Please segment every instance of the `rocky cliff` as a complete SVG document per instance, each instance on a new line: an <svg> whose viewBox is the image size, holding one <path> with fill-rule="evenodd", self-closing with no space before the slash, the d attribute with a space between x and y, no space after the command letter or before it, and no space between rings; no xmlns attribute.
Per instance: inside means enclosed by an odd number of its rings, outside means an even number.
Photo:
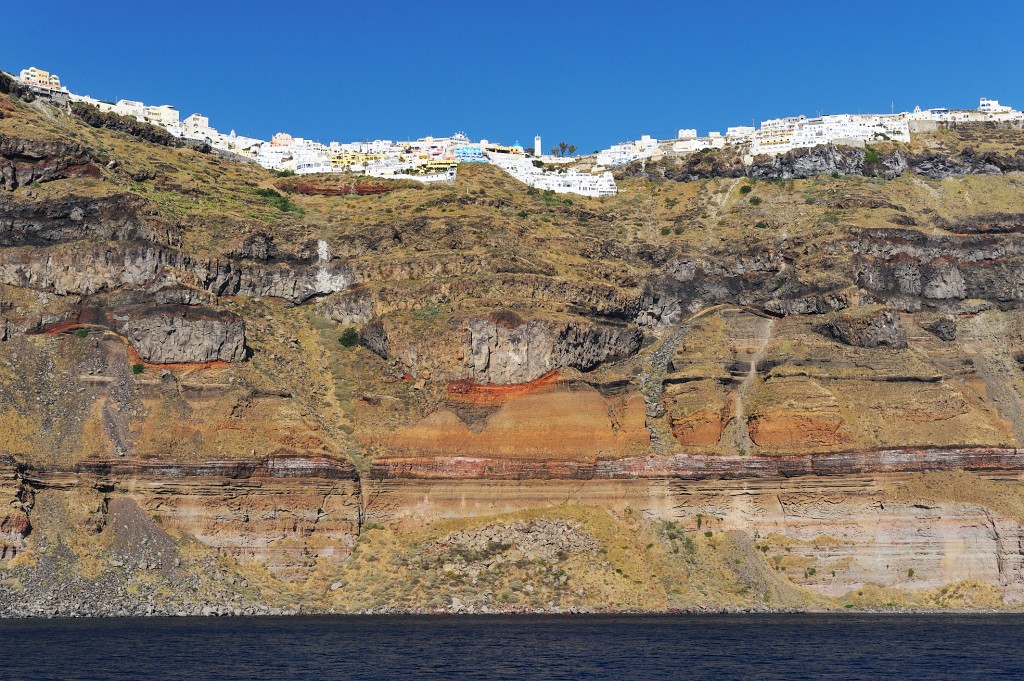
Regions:
<svg viewBox="0 0 1024 681"><path fill-rule="evenodd" d="M145 126L44 103L0 80L0 615L587 610L913 608L1017 608L1024 599L1022 566L1024 381L1022 130L968 125L860 149L827 146L752 161L713 151L628 168L616 198L571 198L530 190L490 166L465 167L454 186L355 191L359 178L284 181L255 166L170 143Z"/></svg>

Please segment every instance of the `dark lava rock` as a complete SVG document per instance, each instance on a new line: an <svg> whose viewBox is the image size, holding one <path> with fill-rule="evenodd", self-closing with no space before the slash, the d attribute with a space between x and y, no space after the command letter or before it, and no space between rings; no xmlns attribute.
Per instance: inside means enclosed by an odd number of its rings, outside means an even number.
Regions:
<svg viewBox="0 0 1024 681"><path fill-rule="evenodd" d="M897 349L907 348L907 337L898 312L888 309L869 311L857 308L838 314L818 329L823 334L851 346L870 348L882 346Z"/></svg>

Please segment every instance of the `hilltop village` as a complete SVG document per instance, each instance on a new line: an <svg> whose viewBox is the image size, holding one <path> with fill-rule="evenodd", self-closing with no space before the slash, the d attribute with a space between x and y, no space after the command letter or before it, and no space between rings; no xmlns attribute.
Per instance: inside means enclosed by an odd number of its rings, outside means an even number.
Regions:
<svg viewBox="0 0 1024 681"><path fill-rule="evenodd" d="M446 137L425 137L414 140L383 140L323 143L279 131L269 141L240 135L233 130L226 134L211 126L209 118L196 112L181 120L179 111L170 104L152 105L125 99L112 103L70 92L55 74L32 67L22 70L16 78L39 95L58 101L79 102L161 127L177 137L204 142L214 148L237 155L274 171L299 174L351 172L382 178L411 179L426 183L454 181L459 163L491 163L527 185L536 189L594 197L614 196L618 190L610 169L646 159L656 161L668 155L687 155L730 146L740 149L748 166L756 156L776 156L797 149L830 144L861 148L878 141L909 142L911 133L934 132L939 124L979 122L1024 123L1024 112L983 97L976 110L956 110L942 107L887 114L834 114L809 118L802 115L761 121L760 126L736 126L699 136L696 129L680 129L674 139L659 139L643 134L639 140L619 143L588 157L565 156L565 149L544 153L541 136L535 136L532 148L517 142L507 145L483 139L473 142L462 132Z"/></svg>

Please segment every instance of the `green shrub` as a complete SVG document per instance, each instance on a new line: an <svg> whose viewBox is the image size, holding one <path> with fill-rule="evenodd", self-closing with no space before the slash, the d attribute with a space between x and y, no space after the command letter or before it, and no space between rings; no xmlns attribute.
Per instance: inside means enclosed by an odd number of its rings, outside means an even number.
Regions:
<svg viewBox="0 0 1024 681"><path fill-rule="evenodd" d="M339 342L343 347L350 348L355 346L358 344L359 336L357 331L354 327L346 328L339 337Z"/></svg>
<svg viewBox="0 0 1024 681"><path fill-rule="evenodd" d="M256 195L266 200L268 204L284 212L301 212L301 208L288 197L281 194L276 190L268 188L260 188L253 191Z"/></svg>
<svg viewBox="0 0 1024 681"><path fill-rule="evenodd" d="M908 569L907 576L909 578L913 578L915 573L915 571L911 568L912 569Z"/></svg>
<svg viewBox="0 0 1024 681"><path fill-rule="evenodd" d="M683 226L679 225L677 225L673 230L673 231L676 235L680 235L682 234L684 230Z"/></svg>
<svg viewBox="0 0 1024 681"><path fill-rule="evenodd" d="M761 204L762 203L762 199L756 196L749 199L750 204L756 206Z"/></svg>
<svg viewBox="0 0 1024 681"><path fill-rule="evenodd" d="M521 218L525 218L529 216L525 210L522 210L517 213L517 216Z"/></svg>
<svg viewBox="0 0 1024 681"><path fill-rule="evenodd" d="M705 531L704 534L705 537L710 538L713 536L713 532L709 530L710 531Z"/></svg>
<svg viewBox="0 0 1024 681"><path fill-rule="evenodd" d="M879 162L880 158L878 151L870 147L865 147L865 159L867 163L872 164L876 164Z"/></svg>
<svg viewBox="0 0 1024 681"><path fill-rule="evenodd" d="M765 229L770 227L769 223L765 221L758 221L754 226L755 228L760 229ZM744 450L742 453L744 456L746 453Z"/></svg>
<svg viewBox="0 0 1024 681"><path fill-rule="evenodd" d="M291 177L296 175L295 171L288 169L281 170L272 170L271 173L278 177Z"/></svg>
<svg viewBox="0 0 1024 681"><path fill-rule="evenodd" d="M77 328L74 333L76 337L81 338L85 338L89 335L89 331L84 328Z"/></svg>
<svg viewBox="0 0 1024 681"><path fill-rule="evenodd" d="M830 210L825 212L822 216L822 221L833 224L838 224L841 217L841 212L837 210Z"/></svg>
<svg viewBox="0 0 1024 681"><path fill-rule="evenodd" d="M662 228L661 229L661 233L662 235L666 235L670 234L671 230L672 229L668 227L664 227Z"/></svg>
<svg viewBox="0 0 1024 681"><path fill-rule="evenodd" d="M136 363L132 365L131 370L133 374L138 375L143 373L145 369L144 364L140 363Z"/></svg>
<svg viewBox="0 0 1024 681"><path fill-rule="evenodd" d="M747 194L751 192L752 190L752 186L750 185L742 185L739 190L741 194Z"/></svg>
<svg viewBox="0 0 1024 681"><path fill-rule="evenodd" d="M833 179L838 179L841 177L840 173L836 172L834 172L830 174Z"/></svg>

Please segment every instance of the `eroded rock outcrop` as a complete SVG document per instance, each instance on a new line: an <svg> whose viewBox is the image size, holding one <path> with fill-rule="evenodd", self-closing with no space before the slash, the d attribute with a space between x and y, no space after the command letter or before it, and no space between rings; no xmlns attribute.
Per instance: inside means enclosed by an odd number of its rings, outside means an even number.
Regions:
<svg viewBox="0 0 1024 681"><path fill-rule="evenodd" d="M530 382L553 370L569 367L587 371L603 363L629 357L638 351L643 339L643 333L634 326L597 323L581 319L560 320L542 319L526 320L509 311L500 311L485 317L471 317L455 322L454 327L442 332L443 338L424 339L418 336L409 336L407 330L392 324L386 317L365 326L360 335L363 344L385 359L396 360L415 376L428 373L436 380L465 380L498 385Z"/></svg>
<svg viewBox="0 0 1024 681"><path fill-rule="evenodd" d="M862 308L836 314L821 327L823 333L848 345L867 348L876 348L882 346L898 349L907 347L907 336L897 311L889 309L878 310Z"/></svg>
<svg viewBox="0 0 1024 681"><path fill-rule="evenodd" d="M209 308L166 305L160 306L155 305L111 311L107 316L116 332L125 337L143 360L150 363L202 363L216 361L234 362L244 360L247 354L245 342L245 321L234 313Z"/></svg>
<svg viewBox="0 0 1024 681"><path fill-rule="evenodd" d="M72 177L99 177L101 173L91 152L85 147L77 143L51 140L39 140L18 138L0 134L0 188L8 191L37 182L45 182Z"/></svg>
<svg viewBox="0 0 1024 681"><path fill-rule="evenodd" d="M934 236L911 230L878 228L862 230L851 242L856 268L856 283L867 290L903 299L902 306L926 304L951 306L966 298L999 302L1024 300L1024 241L1017 235L990 235Z"/></svg>
<svg viewBox="0 0 1024 681"><path fill-rule="evenodd" d="M32 507L32 491L21 483L17 465L13 458L8 455L0 453L0 561L14 559L27 545L27 540L32 530L32 526L29 514Z"/></svg>
<svg viewBox="0 0 1024 681"><path fill-rule="evenodd" d="M486 318L471 319L468 324L470 339L464 355L465 364L471 371L473 380L485 383L503 384L528 382L558 368L570 367L587 371L605 362L626 358L639 350L643 333L634 327L592 324L575 319L560 325L538 320L524 321L515 316L502 316L492 315Z"/></svg>
<svg viewBox="0 0 1024 681"><path fill-rule="evenodd" d="M706 307L722 303L750 304L757 305L777 296L776 292L787 283L787 277L780 275L784 268L784 255L782 251L764 249L745 253L722 254L720 258L686 257L673 259L659 272L648 277L642 294L637 322L642 325L674 324Z"/></svg>
<svg viewBox="0 0 1024 681"><path fill-rule="evenodd" d="M747 170L749 177L757 179L783 179L808 178L823 174L862 175L892 179L901 175L908 167L907 157L900 151L881 153L860 148L829 144L810 148L797 149L775 156L757 156Z"/></svg>
<svg viewBox="0 0 1024 681"><path fill-rule="evenodd" d="M15 200L9 197L0 196L0 246L6 247L27 245L38 246L83 240L132 242L141 241L172 246L181 244L181 227L153 217L153 207L145 200L132 194L115 194L101 198L69 195L58 200L42 202Z"/></svg>
<svg viewBox="0 0 1024 681"><path fill-rule="evenodd" d="M240 260L195 258L174 249L141 245L103 245L62 244L42 250L30 247L0 249L0 283L61 294L89 295L126 287L149 287L159 282L165 285L189 284L218 295L235 295L277 297L297 304L316 296L344 290L352 280L351 268L341 260L333 259L326 263L301 261L266 263ZM78 266L84 259L91 263L87 269Z"/></svg>

